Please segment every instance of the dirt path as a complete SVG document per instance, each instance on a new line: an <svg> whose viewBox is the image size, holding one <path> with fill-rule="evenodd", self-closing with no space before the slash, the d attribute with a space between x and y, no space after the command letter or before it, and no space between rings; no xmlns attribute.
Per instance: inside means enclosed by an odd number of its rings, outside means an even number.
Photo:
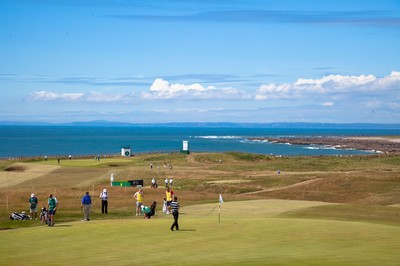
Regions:
<svg viewBox="0 0 400 266"><path fill-rule="evenodd" d="M316 178L314 179L308 180L294 184L286 186L279 187L275 187L261 190L252 192L249 192L241 194L242 195L249 195L261 193L265 192L269 192L281 190L297 187L298 187L310 184L322 179L323 178Z"/></svg>

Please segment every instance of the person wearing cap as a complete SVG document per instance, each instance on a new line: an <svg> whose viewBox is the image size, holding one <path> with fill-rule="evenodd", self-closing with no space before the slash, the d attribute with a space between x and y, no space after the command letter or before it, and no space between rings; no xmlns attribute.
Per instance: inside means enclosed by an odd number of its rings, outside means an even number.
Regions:
<svg viewBox="0 0 400 266"><path fill-rule="evenodd" d="M30 210L31 220L34 216L35 220L37 220L37 212L38 200L36 196L32 193L30 198L29 200Z"/></svg>
<svg viewBox="0 0 400 266"><path fill-rule="evenodd" d="M106 189L104 188L102 192L101 191L100 196L102 203L102 214L107 214L108 212L108 194Z"/></svg>

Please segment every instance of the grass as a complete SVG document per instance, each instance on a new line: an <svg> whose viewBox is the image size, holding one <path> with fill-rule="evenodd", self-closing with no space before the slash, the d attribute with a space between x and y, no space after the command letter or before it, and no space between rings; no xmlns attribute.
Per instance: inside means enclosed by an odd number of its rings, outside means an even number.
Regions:
<svg viewBox="0 0 400 266"><path fill-rule="evenodd" d="M336 265L395 265L400 259L397 236L400 232L400 227L359 221L340 221L328 219L311 219L295 217L284 218L279 214L286 212L304 211L315 206L325 206L325 204L299 201L260 200L247 202L227 202L222 205L221 223L218 223L218 214L216 204L196 205L182 209L180 219L181 231L172 233L168 228L172 222L172 216L159 216L147 221L140 218L114 219L86 222L71 222L59 224L51 228L45 226L2 231L0 241L0 249L3 265L10 265L17 261L23 264L39 265L96 264L131 265L142 264L165 265L172 262L181 265Z"/></svg>
<svg viewBox="0 0 400 266"><path fill-rule="evenodd" d="M398 249L398 236L400 232L400 156L298 157L280 157L235 153L205 153L185 155L177 154L149 154L128 158L111 157L97 161L91 158L75 158L71 160L64 160L58 165L57 160L0 161L0 260L2 265L10 265L15 263L36 265L97 264L129 265L144 264L164 265L172 262L181 265L217 264L232 265L397 265L400 260ZM134 200L132 196L137 189L130 187L109 187L111 172L116 180L143 179L145 184L144 193L146 206L155 200L159 203L158 212L164 195L164 177L174 177L174 189L183 208L180 220L181 232L172 232L168 230L173 218L161 214L148 221L134 216ZM7 218L11 211L28 211L28 199L32 191L39 196L39 206L45 205L49 193L54 193L59 200L59 210L56 216L56 227L41 226L38 221L12 221ZM93 198L92 222L81 222L80 199L88 190ZM105 187L110 191L109 213L106 217L100 213L99 193ZM221 223L218 223L218 197L221 192L225 201L221 208ZM159 186L157 190L149 188L153 176L157 179ZM174 169L164 168L164 163L171 164Z"/></svg>

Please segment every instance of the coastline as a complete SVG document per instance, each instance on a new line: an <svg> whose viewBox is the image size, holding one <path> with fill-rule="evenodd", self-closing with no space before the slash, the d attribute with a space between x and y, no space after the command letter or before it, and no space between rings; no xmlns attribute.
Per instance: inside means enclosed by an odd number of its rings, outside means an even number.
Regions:
<svg viewBox="0 0 400 266"><path fill-rule="evenodd" d="M248 138L251 140L266 141L274 143L288 144L299 145L320 145L333 147L337 149L351 149L369 151L374 151L378 153L395 154L400 154L400 137L397 136L393 137L365 136L343 136L339 137L333 136L335 137L291 137L273 138L275 137L267 138Z"/></svg>
<svg viewBox="0 0 400 266"><path fill-rule="evenodd" d="M204 127L179 128L161 127L94 127L76 126L66 127L52 126L48 127L36 126L0 126L0 158L43 157L67 157L71 155L75 157L120 154L122 147L130 145L132 154L151 153L160 153L180 152L183 140L189 141L190 152L227 152L232 151L248 153L265 154L279 156L306 156L335 155L380 154L372 149L392 152L390 148L382 149L380 147L358 146L340 149L334 146L339 143L332 143L332 147L325 146L301 145L271 145L265 141L259 142L247 140L251 138L268 138L293 137L304 138L310 136L320 136L335 137L351 136L360 137L369 136L373 137L400 136L400 129L373 128L371 129L347 128L234 128L222 127L218 128Z"/></svg>

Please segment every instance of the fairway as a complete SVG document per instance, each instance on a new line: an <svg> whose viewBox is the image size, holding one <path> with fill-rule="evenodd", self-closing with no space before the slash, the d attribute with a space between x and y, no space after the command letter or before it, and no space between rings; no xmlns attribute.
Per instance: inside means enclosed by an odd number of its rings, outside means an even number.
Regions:
<svg viewBox="0 0 400 266"><path fill-rule="evenodd" d="M53 165L42 165L31 163L14 163L7 168L7 171L0 171L0 188L3 188L7 186L14 186L29 180L34 179L43 175L51 172L55 170L60 167Z"/></svg>
<svg viewBox="0 0 400 266"><path fill-rule="evenodd" d="M218 223L218 204L194 205L181 209L180 224L181 230L173 232L169 230L173 217L160 214L149 221L139 218L104 220L85 222L80 221L57 224L53 227L45 226L0 231L0 250L3 265L19 264L42 265L76 265L92 264L115 265L165 265L173 263L179 265L348 265L398 265L400 258L398 237L400 233L400 227L367 222L343 221L324 219L285 218L283 214L317 207L334 205L319 202L273 200L258 200L254 201L226 202L221 205L221 219Z"/></svg>

